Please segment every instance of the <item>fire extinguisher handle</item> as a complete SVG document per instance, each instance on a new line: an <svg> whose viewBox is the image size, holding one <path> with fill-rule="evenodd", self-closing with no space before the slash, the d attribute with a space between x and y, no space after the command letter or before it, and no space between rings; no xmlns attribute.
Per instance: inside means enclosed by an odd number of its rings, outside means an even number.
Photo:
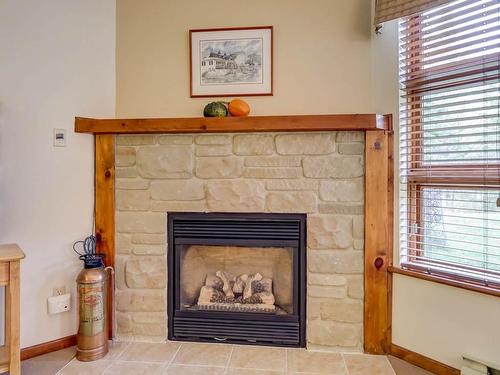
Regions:
<svg viewBox="0 0 500 375"><path fill-rule="evenodd" d="M109 290L111 291L110 301L111 299L111 313L110 320L111 334L109 340L110 338L113 342L115 338L115 331L116 333L115 326L116 322L115 315L115 272L113 267L109 266L107 266L106 268L105 266L105 271L109 273L110 277L109 276L110 282L110 286Z"/></svg>

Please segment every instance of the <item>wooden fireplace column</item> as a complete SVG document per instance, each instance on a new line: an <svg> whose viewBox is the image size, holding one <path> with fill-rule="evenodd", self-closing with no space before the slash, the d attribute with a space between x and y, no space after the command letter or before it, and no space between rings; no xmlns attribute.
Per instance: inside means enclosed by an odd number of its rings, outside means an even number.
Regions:
<svg viewBox="0 0 500 375"><path fill-rule="evenodd" d="M393 239L393 166L392 155L393 149L391 115L382 116L374 114L360 115L351 115L254 116L242 118L222 118L114 119L103 119L75 118L75 132L95 134L95 228L97 239L97 251L106 255L105 262L107 266L114 266L115 250L115 134L180 133L259 132L357 131L365 131L365 189L364 282L364 349L366 353L377 354L386 354L390 352L391 336L391 317L392 281L387 268L392 265ZM110 288L108 295L108 318L113 317L113 292ZM111 323L108 330L111 338Z"/></svg>

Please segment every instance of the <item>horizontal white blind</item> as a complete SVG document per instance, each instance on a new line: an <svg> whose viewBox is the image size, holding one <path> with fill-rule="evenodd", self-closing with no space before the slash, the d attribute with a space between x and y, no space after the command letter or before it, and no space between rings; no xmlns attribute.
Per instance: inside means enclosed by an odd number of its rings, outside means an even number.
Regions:
<svg viewBox="0 0 500 375"><path fill-rule="evenodd" d="M375 7L375 24L379 24L388 21L404 17L427 10L440 5L450 2L452 0L376 0Z"/></svg>
<svg viewBox="0 0 500 375"><path fill-rule="evenodd" d="M500 0L458 0L400 21L400 78L402 93L400 113L400 219L401 266L500 287Z"/></svg>

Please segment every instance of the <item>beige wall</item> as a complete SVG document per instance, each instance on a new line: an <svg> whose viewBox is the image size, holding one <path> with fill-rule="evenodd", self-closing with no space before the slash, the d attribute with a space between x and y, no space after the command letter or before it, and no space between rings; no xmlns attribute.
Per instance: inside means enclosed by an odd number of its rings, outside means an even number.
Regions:
<svg viewBox="0 0 500 375"><path fill-rule="evenodd" d="M0 5L0 222L0 243L18 242L27 255L21 266L21 346L25 347L61 338L76 333L77 310L73 304L72 311L48 316L46 301L56 287L63 286L75 296L75 278L82 266L71 248L73 242L91 233L93 198L93 138L89 135L73 134L74 115L112 117L115 109L115 75L114 60L115 38L115 0L1 0ZM67 129L67 147L57 148L52 146L53 128Z"/></svg>
<svg viewBox="0 0 500 375"><path fill-rule="evenodd" d="M273 97L247 97L254 114L361 113L374 111L371 79L370 0L256 0L252 1L220 0L203 1L197 0L117 0L117 116L122 117L190 117L201 116L204 105L212 99L190 99L189 94L189 67L188 30L192 28L268 25L275 26L274 80L275 86Z"/></svg>

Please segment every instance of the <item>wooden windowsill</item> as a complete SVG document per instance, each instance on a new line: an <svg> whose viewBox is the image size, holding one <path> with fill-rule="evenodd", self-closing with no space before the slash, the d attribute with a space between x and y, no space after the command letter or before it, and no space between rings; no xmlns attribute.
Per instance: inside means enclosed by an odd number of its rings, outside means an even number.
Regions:
<svg viewBox="0 0 500 375"><path fill-rule="evenodd" d="M159 133L210 133L233 132L280 132L337 131L342 130L355 131L390 130L390 115L366 114L327 114L323 115L297 115L263 116L212 118L199 117L195 118L155 118L133 119L98 119L75 117L75 132L80 133L107 134L136 134Z"/></svg>
<svg viewBox="0 0 500 375"><path fill-rule="evenodd" d="M399 268L401 267L390 266L387 270L391 273L399 274L424 280L438 283L467 290L477 292L494 296L500 297L500 289L492 287L485 286L474 284L467 282L445 277L414 270Z"/></svg>

